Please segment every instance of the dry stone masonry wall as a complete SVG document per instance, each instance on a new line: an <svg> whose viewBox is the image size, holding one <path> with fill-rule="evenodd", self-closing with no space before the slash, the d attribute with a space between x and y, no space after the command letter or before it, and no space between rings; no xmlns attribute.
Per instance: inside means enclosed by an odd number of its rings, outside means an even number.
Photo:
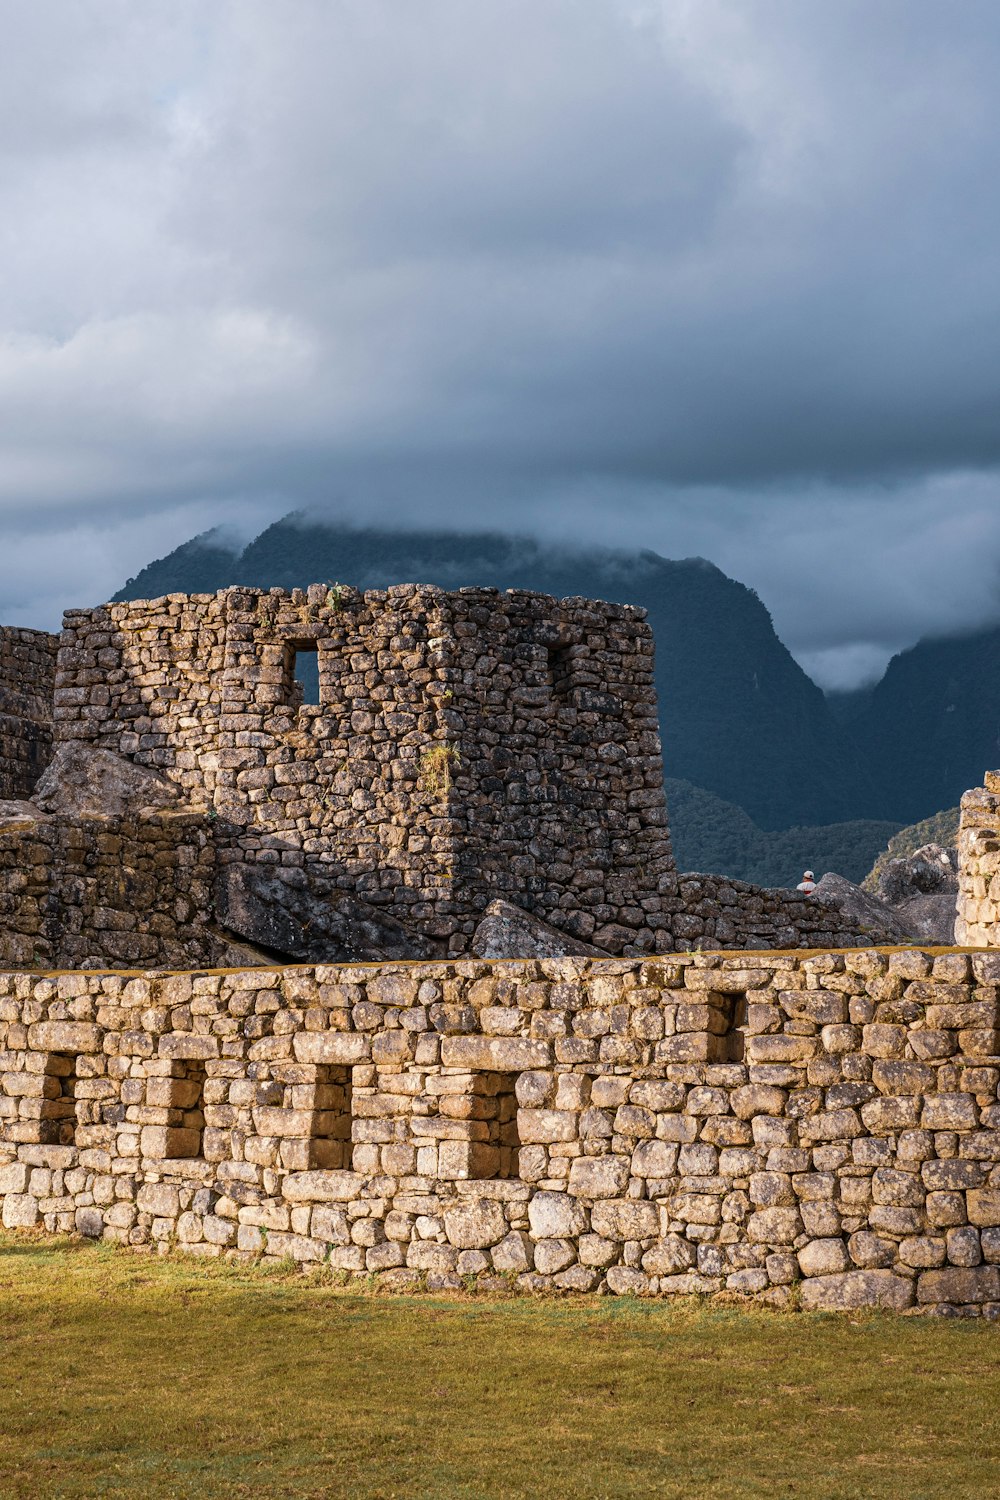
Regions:
<svg viewBox="0 0 1000 1500"><path fill-rule="evenodd" d="M52 741L52 717L57 637L44 632L14 627L0 627L0 800L15 800L29 797L50 756Z"/></svg>
<svg viewBox="0 0 1000 1500"><path fill-rule="evenodd" d="M101 819L10 818L0 826L0 963L27 968L123 965L189 967L224 961L226 947L204 918L212 906L215 851L203 815L166 812Z"/></svg>
<svg viewBox="0 0 1000 1500"><path fill-rule="evenodd" d="M661 897L674 889L653 684L653 643L641 608L474 588L451 594L410 585L363 595L316 585L305 592L231 590L212 596L178 596L67 613L54 702L57 737L115 751L156 769L239 830L230 844L233 857L307 869L313 879L358 895L456 952L467 948L478 916L493 897L505 897L596 945L649 951L671 943ZM296 667L309 656L318 670L319 702L305 703Z"/></svg>
<svg viewBox="0 0 1000 1500"><path fill-rule="evenodd" d="M959 841L959 888L955 940L962 945L981 947L1000 947L1000 772L986 772L985 786L967 791L961 802Z"/></svg>
<svg viewBox="0 0 1000 1500"><path fill-rule="evenodd" d="M180 1246L202 1256L285 1258L398 1287L458 1288L468 1276L525 1289L660 1295L724 1293L808 1308L875 1306L996 1317L1000 1311L1000 954L904 951L801 954L682 955L656 960L469 961L215 973L0 975L0 1191L6 1228L72 1230L154 1251Z"/></svg>
<svg viewBox="0 0 1000 1500"><path fill-rule="evenodd" d="M653 641L641 609L523 592L468 589L452 593L409 585L366 594L320 585L291 592L235 589L208 596L174 596L67 613L56 674L55 723L59 744L113 752L165 776L210 820L218 867L255 863L320 895L348 891L446 953L468 952L478 922L490 901L503 898L597 950L630 955L708 947L841 946L872 940L834 907L713 877L677 878L670 849L653 683ZM302 662L313 665L318 702L304 701ZM109 962L134 961L96 939L92 954ZM192 933L173 935L206 961ZM59 950L50 961L75 962L75 955Z"/></svg>

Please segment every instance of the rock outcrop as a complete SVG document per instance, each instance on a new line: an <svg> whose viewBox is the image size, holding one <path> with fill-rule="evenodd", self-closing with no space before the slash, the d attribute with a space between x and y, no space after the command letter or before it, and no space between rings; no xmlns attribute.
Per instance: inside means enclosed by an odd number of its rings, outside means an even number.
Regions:
<svg viewBox="0 0 1000 1500"><path fill-rule="evenodd" d="M181 803L178 787L152 770L106 749L91 748L79 741L58 745L34 792L33 800L44 812L64 818L91 817L116 817L136 814L143 809L177 807Z"/></svg>
<svg viewBox="0 0 1000 1500"><path fill-rule="evenodd" d="M908 856L889 861L879 873L875 893L890 906L898 907L918 897L930 895L958 894L958 857L956 848L947 848L930 842Z"/></svg>
<svg viewBox="0 0 1000 1500"><path fill-rule="evenodd" d="M874 931L882 930L886 941L913 942L936 946L948 946L954 942L958 885L957 851L928 843L910 855L889 861L879 873L874 892L858 887L837 874L826 874L819 883L815 893L818 899L835 901L842 912Z"/></svg>
<svg viewBox="0 0 1000 1500"><path fill-rule="evenodd" d="M472 953L482 959L557 958L572 956L607 956L602 949L584 943L506 901L497 899L489 904L472 940Z"/></svg>
<svg viewBox="0 0 1000 1500"><path fill-rule="evenodd" d="M817 885L813 894L816 900L834 907L853 924L877 941L889 944L905 944L911 942L911 935L896 910L883 900L831 871L824 875Z"/></svg>
<svg viewBox="0 0 1000 1500"><path fill-rule="evenodd" d="M300 870L288 870L278 875L268 866L235 864L224 867L215 881L216 916L222 927L260 949L304 962L327 963L430 958L434 953L434 944L387 915L350 894L322 895L313 890Z"/></svg>

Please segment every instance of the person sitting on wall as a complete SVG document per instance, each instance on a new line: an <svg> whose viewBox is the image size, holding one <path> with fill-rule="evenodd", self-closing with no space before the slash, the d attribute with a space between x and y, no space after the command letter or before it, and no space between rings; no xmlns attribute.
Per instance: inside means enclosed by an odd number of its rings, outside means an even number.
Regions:
<svg viewBox="0 0 1000 1500"><path fill-rule="evenodd" d="M797 891L804 894L811 894L816 888L817 883L814 874L811 870L806 870L801 881L796 888Z"/></svg>

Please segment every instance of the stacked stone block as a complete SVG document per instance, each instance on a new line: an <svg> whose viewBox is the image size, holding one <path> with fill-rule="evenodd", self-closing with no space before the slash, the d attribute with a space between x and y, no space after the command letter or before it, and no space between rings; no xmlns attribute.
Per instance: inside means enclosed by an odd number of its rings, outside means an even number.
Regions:
<svg viewBox="0 0 1000 1500"><path fill-rule="evenodd" d="M202 1255L293 1259L401 1287L457 1288L471 1275L492 1286L648 1295L731 1294L783 1307L881 1307L1000 1316L1000 958L988 953L896 951L675 956L659 960L474 961L191 974L0 975L0 1189L5 1227L72 1230L154 1250L180 1245Z"/></svg>
<svg viewBox="0 0 1000 1500"><path fill-rule="evenodd" d="M15 627L0 627L0 800L19 800L30 796L51 755L54 682L58 638L45 632Z"/></svg>
<svg viewBox="0 0 1000 1500"><path fill-rule="evenodd" d="M955 934L956 942L966 946L983 947L1000 947L1000 772L986 772L985 786L968 791L961 800L959 843L959 889Z"/></svg>
<svg viewBox="0 0 1000 1500"><path fill-rule="evenodd" d="M181 787L188 802L211 813L219 863L254 860L304 874L317 892L348 890L456 954L467 950L479 916L499 896L601 949L633 955L705 947L845 945L870 940L831 908L714 877L687 877L679 888L669 845L653 679L653 643L642 609L514 591L466 589L453 593L410 585L364 594L318 584L303 591L233 589L211 596L173 596L67 613L57 667L55 717L58 739L115 751L162 773ZM306 702L294 671L301 655L311 653L318 670L319 703Z"/></svg>
<svg viewBox="0 0 1000 1500"><path fill-rule="evenodd" d="M139 817L80 819L17 817L0 825L0 963L27 968L116 964L124 966L195 966L216 961L227 947L210 925L216 857L210 824L203 814L166 812Z"/></svg>
<svg viewBox="0 0 1000 1500"><path fill-rule="evenodd" d="M231 590L212 596L178 596L67 613L59 659L55 713L58 737L117 751L159 771L237 828L226 856L305 868L320 886L351 891L455 951L466 949L480 913L494 896L505 896L566 930L616 949L672 946L661 898L674 887L656 722L652 638L641 608L468 588L453 594L409 585L363 595L318 585L305 592ZM318 662L320 703L306 703L294 674L297 656L311 651Z"/></svg>

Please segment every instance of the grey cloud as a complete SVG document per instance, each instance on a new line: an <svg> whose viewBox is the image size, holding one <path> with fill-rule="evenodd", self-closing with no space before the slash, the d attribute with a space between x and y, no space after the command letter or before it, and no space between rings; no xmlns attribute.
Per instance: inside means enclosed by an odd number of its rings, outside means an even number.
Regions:
<svg viewBox="0 0 1000 1500"><path fill-rule="evenodd" d="M1000 345L997 188L999 16L985 0L947 8L922 0L806 6L786 0L420 0L158 1L130 8L105 0L0 1L0 173L7 231L0 237L0 511L15 545L0 565L5 614L48 622L74 554L87 556L87 597L110 591L151 556L220 519L252 524L299 505L384 520L517 526L707 557L760 590L789 644L822 681L862 676L919 634L997 618Z"/></svg>

